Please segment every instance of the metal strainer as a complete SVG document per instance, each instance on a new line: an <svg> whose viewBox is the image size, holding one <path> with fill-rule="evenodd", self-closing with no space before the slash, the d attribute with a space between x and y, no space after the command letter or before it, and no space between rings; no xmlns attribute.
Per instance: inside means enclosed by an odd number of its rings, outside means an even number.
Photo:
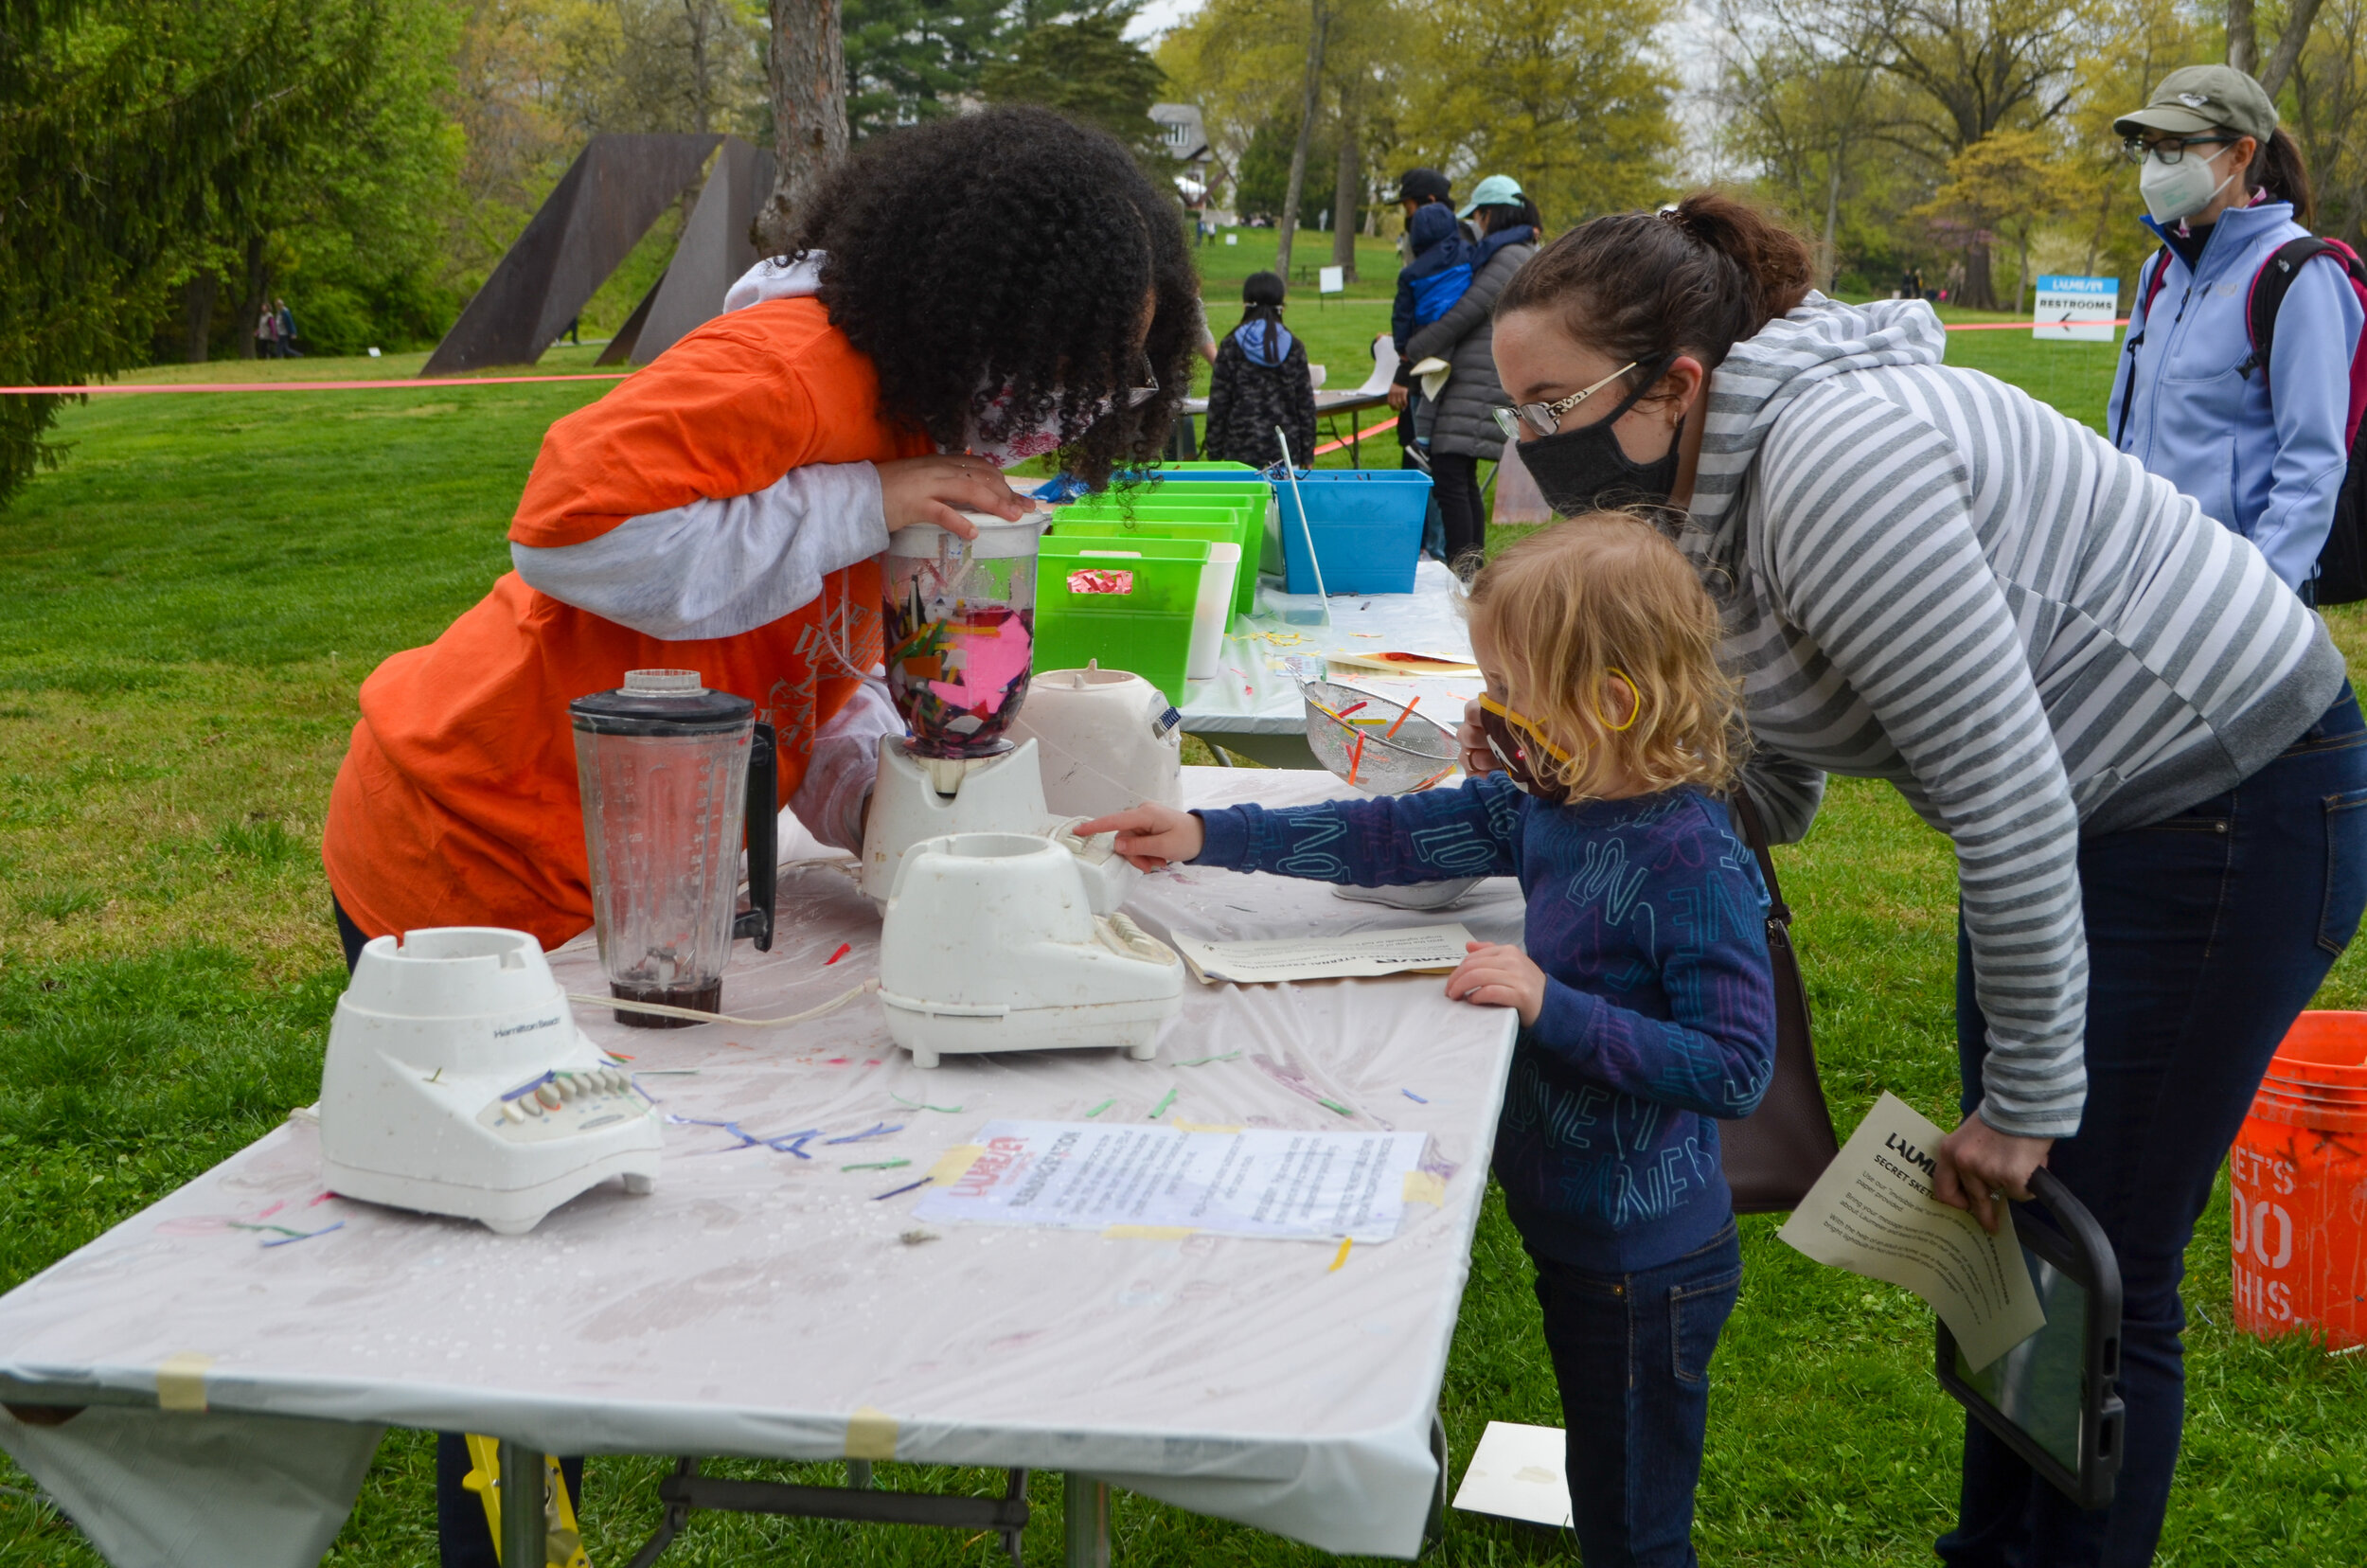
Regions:
<svg viewBox="0 0 2367 1568"><path fill-rule="evenodd" d="M1412 793L1433 786L1453 770L1457 759L1452 733L1409 706L1329 681L1301 681L1300 687L1306 703L1305 727L1308 743L1319 761L1342 779L1372 794Z"/></svg>

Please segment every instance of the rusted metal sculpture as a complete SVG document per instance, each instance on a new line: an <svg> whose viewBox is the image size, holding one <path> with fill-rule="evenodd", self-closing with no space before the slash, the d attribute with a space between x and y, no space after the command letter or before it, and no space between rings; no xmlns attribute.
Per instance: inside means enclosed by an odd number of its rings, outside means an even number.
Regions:
<svg viewBox="0 0 2367 1568"><path fill-rule="evenodd" d="M698 183L709 155L724 138L709 134L597 134L585 147L430 358L422 375L454 375L491 365L531 364L561 334L602 283L681 193Z"/></svg>
<svg viewBox="0 0 2367 1568"><path fill-rule="evenodd" d="M598 365L648 364L685 334L720 312L727 288L761 258L752 240L752 225L774 187L771 155L734 135L725 137L667 268L598 358Z"/></svg>

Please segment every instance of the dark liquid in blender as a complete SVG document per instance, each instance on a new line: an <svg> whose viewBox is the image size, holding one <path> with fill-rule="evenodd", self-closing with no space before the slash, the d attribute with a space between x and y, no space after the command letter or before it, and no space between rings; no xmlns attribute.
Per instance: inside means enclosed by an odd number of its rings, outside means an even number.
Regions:
<svg viewBox="0 0 2367 1568"><path fill-rule="evenodd" d="M621 1000L650 1003L708 1012L720 1011L721 982L721 977L700 986L638 986L616 982L611 984L612 995ZM703 1021L617 1009L614 1015L616 1022L627 1026L666 1029L694 1026Z"/></svg>

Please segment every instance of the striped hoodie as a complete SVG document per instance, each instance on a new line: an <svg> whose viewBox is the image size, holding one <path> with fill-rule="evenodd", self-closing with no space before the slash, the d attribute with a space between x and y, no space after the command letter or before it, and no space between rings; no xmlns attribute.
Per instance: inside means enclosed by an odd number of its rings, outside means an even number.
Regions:
<svg viewBox="0 0 2367 1568"><path fill-rule="evenodd" d="M2087 428L1984 373L1943 366L1945 333L1922 301L1847 306L1816 296L1735 348L1713 375L1696 490L1678 540L1719 596L1726 615L1725 655L1740 678L1755 751L1748 784L1778 837L1796 840L1813 818L1826 772L1890 779L1925 821L1953 840L1979 998L1990 1026L1982 1115L2000 1131L2054 1138L2076 1131L2083 1104L2087 963L2076 858L2079 838L2149 824L2235 786L2304 732L2344 688L2345 666L2318 617L2274 577L2257 549Z"/></svg>

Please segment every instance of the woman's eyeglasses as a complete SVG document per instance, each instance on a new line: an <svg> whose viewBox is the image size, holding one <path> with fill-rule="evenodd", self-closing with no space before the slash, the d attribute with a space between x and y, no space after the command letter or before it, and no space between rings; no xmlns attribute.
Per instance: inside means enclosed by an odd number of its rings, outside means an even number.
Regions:
<svg viewBox="0 0 2367 1568"><path fill-rule="evenodd" d="M2149 143L2136 137L2126 138L2122 143L2122 154L2130 164L2142 164L2149 154L2162 165L2174 167L2179 164L2188 149L2228 145L2233 138L2223 136L2192 138L2165 136Z"/></svg>
<svg viewBox="0 0 2367 1568"><path fill-rule="evenodd" d="M1562 419L1585 400L1636 367L1642 362L1630 362L1605 378L1565 398L1548 402L1533 402L1491 409L1494 419L1507 439L1516 441L1525 438L1522 433L1523 427L1539 438L1558 433Z"/></svg>

